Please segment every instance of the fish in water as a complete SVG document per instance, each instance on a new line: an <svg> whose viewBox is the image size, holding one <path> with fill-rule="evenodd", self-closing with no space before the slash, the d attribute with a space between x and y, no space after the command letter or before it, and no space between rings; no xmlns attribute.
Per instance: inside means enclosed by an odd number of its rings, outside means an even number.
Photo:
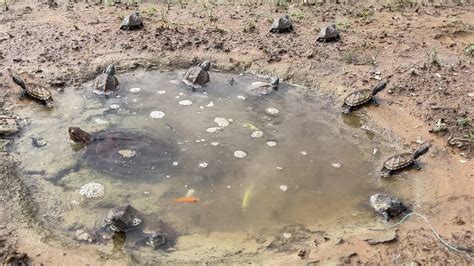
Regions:
<svg viewBox="0 0 474 266"><path fill-rule="evenodd" d="M245 211L248 209L249 204L253 188L253 186L249 186L251 187L247 187L243 197L242 204L242 210Z"/></svg>
<svg viewBox="0 0 474 266"><path fill-rule="evenodd" d="M199 202L199 198L193 196L191 197L185 197L177 198L176 197L175 202L186 203L195 203Z"/></svg>

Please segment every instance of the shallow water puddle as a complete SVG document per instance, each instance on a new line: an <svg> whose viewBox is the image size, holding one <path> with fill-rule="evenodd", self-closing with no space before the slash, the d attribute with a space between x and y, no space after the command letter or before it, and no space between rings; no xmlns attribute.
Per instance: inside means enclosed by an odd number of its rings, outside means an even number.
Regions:
<svg viewBox="0 0 474 266"><path fill-rule="evenodd" d="M181 72L161 72L155 71L117 75L122 87L119 92L107 99L92 94L87 83L83 86L87 89L76 91L68 90L57 96L54 110L48 111L36 104L21 104L17 112L29 118L31 123L18 143L16 151L22 162L24 173L47 179L64 188L62 196L64 203L64 229L91 228L99 226L110 208L130 203L147 217L159 218L169 224L181 235L190 234L204 230L208 232L244 232L248 230L297 223L301 223L309 226L356 215L369 218L372 214L361 208L377 185L373 176L374 168L373 148L366 136L354 137L354 129L344 124L337 110L327 106L317 95L302 88L283 84L276 93L261 98L246 94L246 88L253 82L262 79L248 75L211 74L211 82L204 92L191 92L180 81ZM90 132L127 129L123 135L142 144L145 138L153 139L153 149L138 145L123 147L111 153L109 147L118 147L109 143L95 148L94 153L88 152L88 147L79 150L69 139L68 129L72 125ZM80 194L81 186L93 181L104 186L103 196L87 200ZM165 143L171 150L160 163L150 162L164 147L159 143ZM48 142L46 146L35 148L31 142L31 136L40 136ZM174 200L186 196L199 197L199 202L187 203ZM129 163L132 171L123 171L123 162ZM234 77L233 86L228 82Z"/></svg>

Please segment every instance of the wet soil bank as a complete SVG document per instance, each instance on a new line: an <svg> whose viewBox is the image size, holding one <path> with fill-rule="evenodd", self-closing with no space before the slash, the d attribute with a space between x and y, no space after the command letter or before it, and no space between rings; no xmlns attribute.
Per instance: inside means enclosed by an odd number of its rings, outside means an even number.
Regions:
<svg viewBox="0 0 474 266"><path fill-rule="evenodd" d="M443 238L460 246L473 249L472 236L474 188L474 165L470 159L473 153L473 56L465 50L474 40L474 12L472 6L410 6L396 5L371 7L355 6L311 6L233 5L191 4L170 6L145 4L134 6L119 5L110 7L83 3L54 6L29 2L21 2L2 7L0 14L0 52L2 112L9 112L18 103L17 96L20 92L5 76L5 67L28 72L35 78L53 89L53 96L63 90L77 89L82 82L92 79L110 62L116 63L120 72L139 69L185 68L205 58L213 62L213 71L250 72L279 75L285 81L301 84L322 92L333 104L341 105L344 94L353 90L372 86L380 79L390 78L389 89L379 94L380 106L367 108L359 113L368 119L364 124L367 129L390 140L398 150L408 150L417 146L419 141L428 140L434 143L432 151L423 161L423 174L416 182L414 191L425 196L421 202L416 198L406 199L416 210L427 216ZM314 262L355 263L418 263L464 264L473 263L464 256L448 250L432 234L428 225L418 218L410 219L397 232L397 239L382 244L370 245L364 240L368 227L381 226L377 223L337 229L327 224L308 229L296 228L294 234L301 236L290 244L278 238L262 250L250 245L231 253L218 250L219 243L196 243L203 246L201 254L188 254L180 260L168 261L163 257L156 262L251 262L291 264ZM47 182L39 183L17 174L15 159L3 150L1 155L0 258L12 260L13 251L26 252L33 263L60 264L123 264L136 262L133 257L107 257L100 249L93 251L48 232L42 223L54 224L61 221L61 202ZM145 30L131 32L118 31L118 26L123 16L136 9L145 13ZM268 34L272 19L286 12L295 19L295 33L278 35ZM315 44L316 35L321 27L335 21L342 32L342 42L330 44ZM441 118L447 129L437 134L429 132ZM233 239L235 246L246 241L229 236L226 240Z"/></svg>

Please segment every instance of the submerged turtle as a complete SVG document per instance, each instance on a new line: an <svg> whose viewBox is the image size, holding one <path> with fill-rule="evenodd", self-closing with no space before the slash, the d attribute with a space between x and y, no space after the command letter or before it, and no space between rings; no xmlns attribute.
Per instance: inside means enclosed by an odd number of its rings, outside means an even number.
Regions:
<svg viewBox="0 0 474 266"><path fill-rule="evenodd" d="M396 217L408 209L398 198L392 196L379 194L375 194L370 197L370 203L374 210L378 213L384 217L385 221L387 221L392 218Z"/></svg>
<svg viewBox="0 0 474 266"><path fill-rule="evenodd" d="M382 177L387 177L394 173L393 172L409 167L414 167L417 169L422 169L416 161L417 158L427 153L430 147L429 143L423 144L417 149L412 153L404 153L398 154L389 158L385 161L381 170L382 174Z"/></svg>
<svg viewBox="0 0 474 266"><path fill-rule="evenodd" d="M293 24L291 20L288 15L285 15L277 19L272 23L272 27L270 30L270 32L274 33L291 32L293 29Z"/></svg>
<svg viewBox="0 0 474 266"><path fill-rule="evenodd" d="M334 23L330 25L325 27L322 29L321 30L317 39L318 42L329 42L336 41L340 40L340 34L336 27L336 26Z"/></svg>
<svg viewBox="0 0 474 266"><path fill-rule="evenodd" d="M46 107L51 108L53 107L53 100L51 92L43 86L37 83L30 82L26 83L18 74L14 72L10 69L8 69L10 75L15 84L19 85L23 90L23 91L19 99L23 99L27 96L31 96L30 97L35 99L41 101Z"/></svg>
<svg viewBox="0 0 474 266"><path fill-rule="evenodd" d="M270 81L271 82L254 82L247 88L246 93L252 96L261 96L269 94L274 91L278 90L279 82L279 78L277 77L272 77Z"/></svg>
<svg viewBox="0 0 474 266"><path fill-rule="evenodd" d="M111 94L119 89L119 83L118 79L114 76L116 71L114 65L110 64L106 69L105 73L100 74L95 80L93 85L92 88L93 92L100 95L104 94L106 98L107 97Z"/></svg>
<svg viewBox="0 0 474 266"><path fill-rule="evenodd" d="M152 178L163 177L167 174L167 170L171 166L177 150L171 145L162 140L155 139L133 131L125 129L118 129L104 130L93 133L89 133L77 127L70 127L68 131L71 139L74 143L85 145L84 158L85 162L92 168L96 169L110 175L115 176L134 179L144 177Z"/></svg>
<svg viewBox="0 0 474 266"><path fill-rule="evenodd" d="M372 89L366 89L358 90L349 94L349 95L345 97L343 107L342 105L343 110L343 113L349 114L354 108L370 102L375 105L378 105L377 101L374 96L379 92L386 88L387 82L383 81L379 83Z"/></svg>
<svg viewBox="0 0 474 266"><path fill-rule="evenodd" d="M131 14L127 16L124 18L121 26L120 29L125 30L129 30L140 29L144 27L143 21L142 20L138 11L136 11Z"/></svg>
<svg viewBox="0 0 474 266"><path fill-rule="evenodd" d="M183 78L183 82L187 85L191 87L193 91L200 88L210 81L210 77L208 72L210 69L211 65L210 61L207 60L203 62L198 66L194 66L187 70L184 75Z"/></svg>

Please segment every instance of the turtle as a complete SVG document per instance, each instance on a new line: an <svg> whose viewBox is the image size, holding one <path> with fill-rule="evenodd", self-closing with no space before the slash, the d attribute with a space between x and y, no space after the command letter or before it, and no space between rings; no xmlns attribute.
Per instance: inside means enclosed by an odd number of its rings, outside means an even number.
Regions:
<svg viewBox="0 0 474 266"><path fill-rule="evenodd" d="M28 96L42 102L46 107L51 108L53 107L53 102L52 93L45 87L40 84L32 82L27 83L16 73L10 69L9 70L10 75L14 83L21 87L23 91L19 98L19 99L23 99Z"/></svg>
<svg viewBox="0 0 474 266"><path fill-rule="evenodd" d="M187 85L191 87L193 91L195 91L203 86L210 81L210 77L208 72L210 69L211 65L210 61L207 60L203 62L200 65L191 67L191 68L186 71L183 77L183 82Z"/></svg>
<svg viewBox="0 0 474 266"><path fill-rule="evenodd" d="M13 116L7 115L0 115L0 136L4 136L11 135L17 133L20 129L16 120Z"/></svg>
<svg viewBox="0 0 474 266"><path fill-rule="evenodd" d="M372 207L376 212L384 217L385 221L387 221L392 218L396 217L409 209L396 197L388 195L380 194L375 194L370 197L370 203Z"/></svg>
<svg viewBox="0 0 474 266"><path fill-rule="evenodd" d="M377 101L374 96L379 92L386 88L387 82L383 81L375 85L373 89L364 89L355 91L351 93L345 97L344 102L342 106L343 110L343 113L347 114L351 112L355 108L367 103L371 102L373 104L377 106L378 105Z"/></svg>
<svg viewBox="0 0 474 266"><path fill-rule="evenodd" d="M272 77L269 82L254 82L248 87L247 88L246 92L248 95L255 96L260 96L267 95L274 91L277 91L279 86L279 77Z"/></svg>
<svg viewBox="0 0 474 266"><path fill-rule="evenodd" d="M316 41L321 42L331 42L340 40L340 34L336 27L336 26L334 23L327 26L322 29L321 30Z"/></svg>
<svg viewBox="0 0 474 266"><path fill-rule="evenodd" d="M287 15L285 15L277 19L272 23L272 27L269 32L276 33L291 32L293 29L293 24L289 16Z"/></svg>
<svg viewBox="0 0 474 266"><path fill-rule="evenodd" d="M79 169L80 163L84 162L91 168L95 169L111 176L127 179L154 178L165 177L171 165L178 149L166 141L160 139L156 139L132 130L119 128L115 128L98 131L93 133L89 133L78 127L69 127L68 132L71 140L75 143L79 145L79 150L83 150L83 160L79 160L79 163L71 169L65 169L55 178L59 178L74 170Z"/></svg>
<svg viewBox="0 0 474 266"><path fill-rule="evenodd" d="M413 153L406 152L398 154L393 156L389 158L384 162L381 170L382 174L382 177L387 177L391 175L396 171L401 170L408 167L414 167L419 170L421 168L417 162L416 159L422 155L428 152L430 145L429 143L425 143L419 146Z"/></svg>
<svg viewBox="0 0 474 266"><path fill-rule="evenodd" d="M105 73L100 74L95 80L93 84L92 89L95 94L103 95L107 98L108 98L110 94L111 94L119 89L119 82L117 78L115 76L115 65L111 64L107 66Z"/></svg>
<svg viewBox="0 0 474 266"><path fill-rule="evenodd" d="M134 12L124 18L121 26L120 29L125 30L129 30L140 29L144 27L144 25L142 19L140 18L140 14L138 11L134 11Z"/></svg>
<svg viewBox="0 0 474 266"><path fill-rule="evenodd" d="M142 224L142 219L138 217L138 211L129 204L128 204L123 207L114 208L109 211L105 219L104 227L108 227L110 229L115 232L127 232Z"/></svg>

